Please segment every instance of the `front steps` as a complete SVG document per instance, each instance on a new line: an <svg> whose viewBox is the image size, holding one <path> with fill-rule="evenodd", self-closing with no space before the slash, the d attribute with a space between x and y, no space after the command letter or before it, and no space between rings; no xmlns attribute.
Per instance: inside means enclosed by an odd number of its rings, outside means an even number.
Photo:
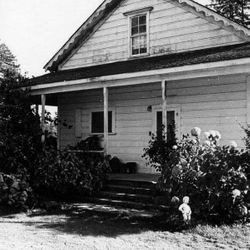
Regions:
<svg viewBox="0 0 250 250"><path fill-rule="evenodd" d="M165 211L169 208L167 205L161 204L164 202L159 202L159 200L164 201L164 198L160 199L157 195L156 187L156 183L155 181L139 179L133 179L131 174L131 180L129 177L122 179L113 178L111 177L103 189L98 195L88 200L96 204L116 207L125 208L135 209L150 210L158 210Z"/></svg>

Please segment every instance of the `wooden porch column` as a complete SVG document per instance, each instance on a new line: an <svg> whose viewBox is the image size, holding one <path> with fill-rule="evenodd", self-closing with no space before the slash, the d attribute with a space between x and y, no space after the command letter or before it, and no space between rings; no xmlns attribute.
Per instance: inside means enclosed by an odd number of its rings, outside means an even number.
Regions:
<svg viewBox="0 0 250 250"><path fill-rule="evenodd" d="M108 88L106 87L103 88L104 104L104 155L106 156L108 153Z"/></svg>
<svg viewBox="0 0 250 250"><path fill-rule="evenodd" d="M42 133L41 142L44 143L45 143L45 109L46 99L46 95L42 94L41 97L41 103L42 107L41 114L41 123Z"/></svg>
<svg viewBox="0 0 250 250"><path fill-rule="evenodd" d="M164 126L164 134L167 135L167 85L165 80L163 80L162 83L162 123ZM166 137L165 139L167 139Z"/></svg>
<svg viewBox="0 0 250 250"><path fill-rule="evenodd" d="M247 78L247 124L250 125L250 74Z"/></svg>

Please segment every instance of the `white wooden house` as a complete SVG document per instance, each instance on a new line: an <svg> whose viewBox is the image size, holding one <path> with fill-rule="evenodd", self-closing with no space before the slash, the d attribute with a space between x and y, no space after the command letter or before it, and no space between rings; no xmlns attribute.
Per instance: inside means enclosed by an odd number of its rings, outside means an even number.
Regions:
<svg viewBox="0 0 250 250"><path fill-rule="evenodd" d="M250 30L223 17L191 0L105 0L87 20L70 38L45 66L50 73L33 79L31 88L32 94L42 96L42 104L47 99L57 100L59 118L65 120L74 126L70 129L59 126L59 141L60 147L72 144L93 134L103 134L105 141L105 152L118 157L124 162L133 161L139 163L139 172L153 172L151 168L147 167L141 156L150 138L150 134L155 131L160 122L167 125L167 120L174 119L176 124L179 137L189 132L192 127L197 126L204 131L211 129L219 130L222 135L222 145L234 139L239 145L243 145L242 138L244 134L240 126L250 123Z"/></svg>

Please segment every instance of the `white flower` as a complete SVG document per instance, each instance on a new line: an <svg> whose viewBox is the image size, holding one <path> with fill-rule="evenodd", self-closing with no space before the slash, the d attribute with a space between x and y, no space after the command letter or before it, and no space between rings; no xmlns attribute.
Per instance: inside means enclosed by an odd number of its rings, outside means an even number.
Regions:
<svg viewBox="0 0 250 250"><path fill-rule="evenodd" d="M211 146L211 142L209 140L205 140L203 143L204 146Z"/></svg>
<svg viewBox="0 0 250 250"><path fill-rule="evenodd" d="M196 137L200 137L201 133L201 129L198 127L194 127L191 131L191 135Z"/></svg>
<svg viewBox="0 0 250 250"><path fill-rule="evenodd" d="M235 141L230 141L229 145L234 148L237 148L238 145L237 144Z"/></svg>
<svg viewBox="0 0 250 250"><path fill-rule="evenodd" d="M208 140L209 140L210 134L209 132L204 132L203 134L205 139Z"/></svg>
<svg viewBox="0 0 250 250"><path fill-rule="evenodd" d="M218 141L219 140L221 139L221 135L219 131L215 131L215 137Z"/></svg>
<svg viewBox="0 0 250 250"><path fill-rule="evenodd" d="M234 198L241 195L241 194L240 190L236 189L235 188L232 192L232 195Z"/></svg>
<svg viewBox="0 0 250 250"><path fill-rule="evenodd" d="M214 130L210 130L208 131L210 135L211 136L214 138L216 137L216 131Z"/></svg>

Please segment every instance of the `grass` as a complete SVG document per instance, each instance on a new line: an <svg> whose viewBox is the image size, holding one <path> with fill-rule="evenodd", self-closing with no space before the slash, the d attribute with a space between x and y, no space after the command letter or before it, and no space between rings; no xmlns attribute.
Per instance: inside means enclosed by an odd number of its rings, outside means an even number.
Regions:
<svg viewBox="0 0 250 250"><path fill-rule="evenodd" d="M131 213L126 213L122 212L114 213L80 210L74 210L63 211L53 214L43 213L23 214L18 214L4 215L0 217L0 236L0 250L11 249L64 249L113 250L111 249L128 250L133 249L137 250L152 249L218 249L250 249L250 224L229 226L225 225L219 227L208 225L199 225L193 228L176 232L169 231L166 225L167 218L156 216L149 218L133 217Z"/></svg>

